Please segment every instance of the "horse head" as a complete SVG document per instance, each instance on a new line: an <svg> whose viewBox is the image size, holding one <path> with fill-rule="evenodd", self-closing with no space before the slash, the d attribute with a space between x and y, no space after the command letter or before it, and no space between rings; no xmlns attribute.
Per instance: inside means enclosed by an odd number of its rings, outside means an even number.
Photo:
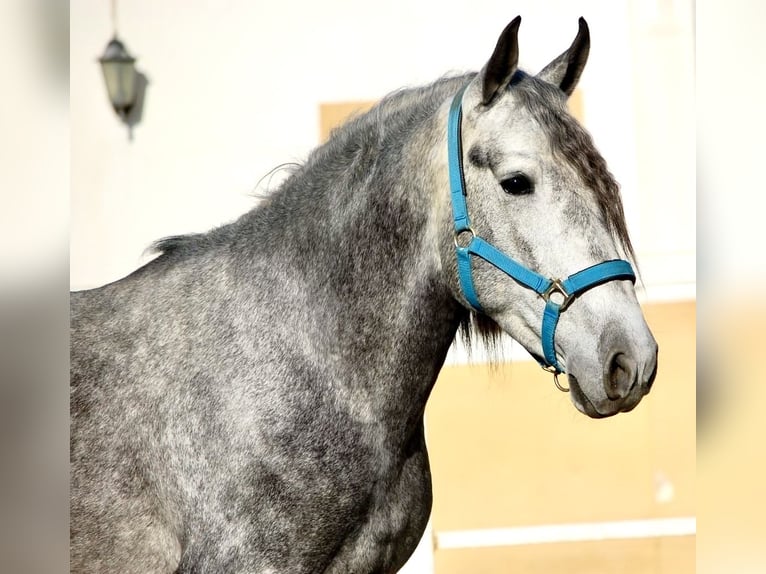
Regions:
<svg viewBox="0 0 766 574"><path fill-rule="evenodd" d="M621 258L634 258L617 185L587 133L567 111L567 99L574 91L586 63L590 45L587 22L580 18L578 34L570 47L534 77L517 69L519 17L504 29L488 62L454 100L448 130L452 128L459 161L450 162L450 177L458 189L452 188L455 245L443 246L442 254L450 253L450 284L455 297L471 310L486 315L554 373L567 373L575 408L595 419L631 410L650 389L657 369L657 345L643 317L634 288L632 267ZM544 315L554 309L556 322L546 324ZM522 278L507 269L512 264L521 269ZM513 260L504 268L500 253ZM461 210L466 210L466 221L461 221Z"/></svg>

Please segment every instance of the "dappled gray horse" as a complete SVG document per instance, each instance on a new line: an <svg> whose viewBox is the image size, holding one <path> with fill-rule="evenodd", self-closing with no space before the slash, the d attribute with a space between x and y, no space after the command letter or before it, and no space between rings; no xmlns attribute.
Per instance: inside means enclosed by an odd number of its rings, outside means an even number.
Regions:
<svg viewBox="0 0 766 574"><path fill-rule="evenodd" d="M631 410L650 389L656 369L656 344L645 323L633 289L632 252L616 184L586 133L566 111L566 100L576 86L589 52L589 34L583 19L573 45L535 76L516 70L518 17L504 31L483 71L393 93L368 112L339 129L269 197L239 220L207 233L166 239L156 245L160 256L120 281L71 296L71 563L73 572L123 573L394 572L408 559L422 535L431 507L430 475L423 430L424 405L460 326L490 338L502 330L511 335L552 372L567 374L574 406L592 418Z"/></svg>

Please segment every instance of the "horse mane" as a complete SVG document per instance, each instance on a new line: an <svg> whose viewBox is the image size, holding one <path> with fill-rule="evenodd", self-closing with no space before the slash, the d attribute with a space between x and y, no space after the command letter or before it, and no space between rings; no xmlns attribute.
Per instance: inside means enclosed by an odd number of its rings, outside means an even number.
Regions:
<svg viewBox="0 0 766 574"><path fill-rule="evenodd" d="M190 246L194 246L198 243L198 239L202 238L206 235L198 232L191 234L187 234L168 236L155 241L147 248L146 252L151 254L156 253L162 255L171 255L178 252L183 251Z"/></svg>
<svg viewBox="0 0 766 574"><path fill-rule="evenodd" d="M206 232L174 235L165 237L155 241L145 250L145 254L159 254L161 258L166 259L176 256L191 256L205 252L210 249L227 243L236 236L236 221L212 229Z"/></svg>
<svg viewBox="0 0 766 574"><path fill-rule="evenodd" d="M267 200L292 186L315 180L320 173L325 178L333 176L332 172L342 172L363 185L373 164L390 141L401 141L402 134L410 132L431 116L444 100L476 75L471 73L443 77L428 85L398 89L388 94L367 112L355 115L331 131L328 141L314 149L303 164L293 164L293 173L276 188L259 197ZM635 262L635 256L626 225L618 184L608 170L605 162L594 146L591 137L566 110L561 92L558 88L518 70L509 86L549 136L554 154L573 166L587 187L594 191L602 218L627 255ZM165 237L151 244L147 251L161 254L157 259L199 253L229 241L236 235L238 220L207 232ZM488 351L491 363L496 363L500 354L503 331L497 323L486 315L470 310L460 317L458 335L469 350L474 340L480 341ZM249 213L256 213L260 206L255 206Z"/></svg>
<svg viewBox="0 0 766 574"><path fill-rule="evenodd" d="M470 74L445 76L428 85L414 88L405 88L389 93L376 105L365 113L353 116L343 124L333 130L327 143L316 150L319 157L322 152L337 157L337 148L348 146L350 141L356 141L360 134L369 134L365 128L368 122L375 122L380 130L387 132L378 136L382 138L403 129L412 129L413 126L431 116L440 105L463 85L475 76L475 72ZM499 363L501 340L504 333L498 324L488 316L471 309L461 316L459 323L458 335L469 350L473 341L478 341L486 348L491 364Z"/></svg>
<svg viewBox="0 0 766 574"><path fill-rule="evenodd" d="M292 187L298 186L306 191L311 188L310 182L330 180L339 172L352 176L362 184L367 171L390 141L400 139L403 132L410 132L432 115L435 110L448 96L476 74L472 73L461 75L446 75L427 85L403 88L390 92L368 111L353 115L340 125L332 130L327 141L313 149L303 163L290 162L278 165L263 176L256 187L265 179L279 170L287 168L292 173L276 187L253 195L261 200L270 200ZM169 256L200 252L229 240L236 232L236 226L242 219L257 214L263 205L259 203L240 219L205 232L175 235L162 238L154 242L147 248L145 253Z"/></svg>
<svg viewBox="0 0 766 574"><path fill-rule="evenodd" d="M458 335L466 348L470 354L471 347L474 341L478 340L482 346L483 345L487 352L488 360L491 366L495 366L501 362L502 352L502 347L501 342L504 335L504 331L493 319L486 315L472 309L461 318L458 329Z"/></svg>

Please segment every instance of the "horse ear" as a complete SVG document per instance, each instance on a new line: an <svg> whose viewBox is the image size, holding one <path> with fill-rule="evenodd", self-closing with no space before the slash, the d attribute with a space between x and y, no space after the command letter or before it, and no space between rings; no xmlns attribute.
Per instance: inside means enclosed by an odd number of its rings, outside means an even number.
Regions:
<svg viewBox="0 0 766 574"><path fill-rule="evenodd" d="M579 29L577 35L569 49L563 53L546 66L536 77L558 86L568 96L572 95L587 61L590 47L590 38L588 25L584 18L579 17Z"/></svg>
<svg viewBox="0 0 766 574"><path fill-rule="evenodd" d="M518 61L518 29L522 18L518 16L508 24L499 37L494 51L484 70L482 98L482 103L487 106L493 101L499 92L507 87L516 69Z"/></svg>

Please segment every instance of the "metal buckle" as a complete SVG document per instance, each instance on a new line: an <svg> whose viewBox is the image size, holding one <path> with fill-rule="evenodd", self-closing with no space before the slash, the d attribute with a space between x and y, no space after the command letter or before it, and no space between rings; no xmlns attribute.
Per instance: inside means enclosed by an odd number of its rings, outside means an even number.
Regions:
<svg viewBox="0 0 766 574"><path fill-rule="evenodd" d="M557 293L563 297L562 303L557 303L560 311L564 311L574 298L574 295L569 294L563 286L562 281L556 279L551 281L551 285L540 296L547 302L551 299L551 295ZM553 303L556 303L555 299Z"/></svg>
<svg viewBox="0 0 766 574"><path fill-rule="evenodd" d="M545 366L541 365L542 369L552 374L554 379L554 383L557 389L563 392L567 393L571 390L569 388L562 386L558 379L558 375L562 374L559 370L552 366Z"/></svg>
<svg viewBox="0 0 766 574"><path fill-rule="evenodd" d="M467 227L454 233L454 243L456 248L461 249L466 249L470 244L475 237L475 233L471 227ZM469 234L468 238L464 245L460 245L459 238L465 234Z"/></svg>

